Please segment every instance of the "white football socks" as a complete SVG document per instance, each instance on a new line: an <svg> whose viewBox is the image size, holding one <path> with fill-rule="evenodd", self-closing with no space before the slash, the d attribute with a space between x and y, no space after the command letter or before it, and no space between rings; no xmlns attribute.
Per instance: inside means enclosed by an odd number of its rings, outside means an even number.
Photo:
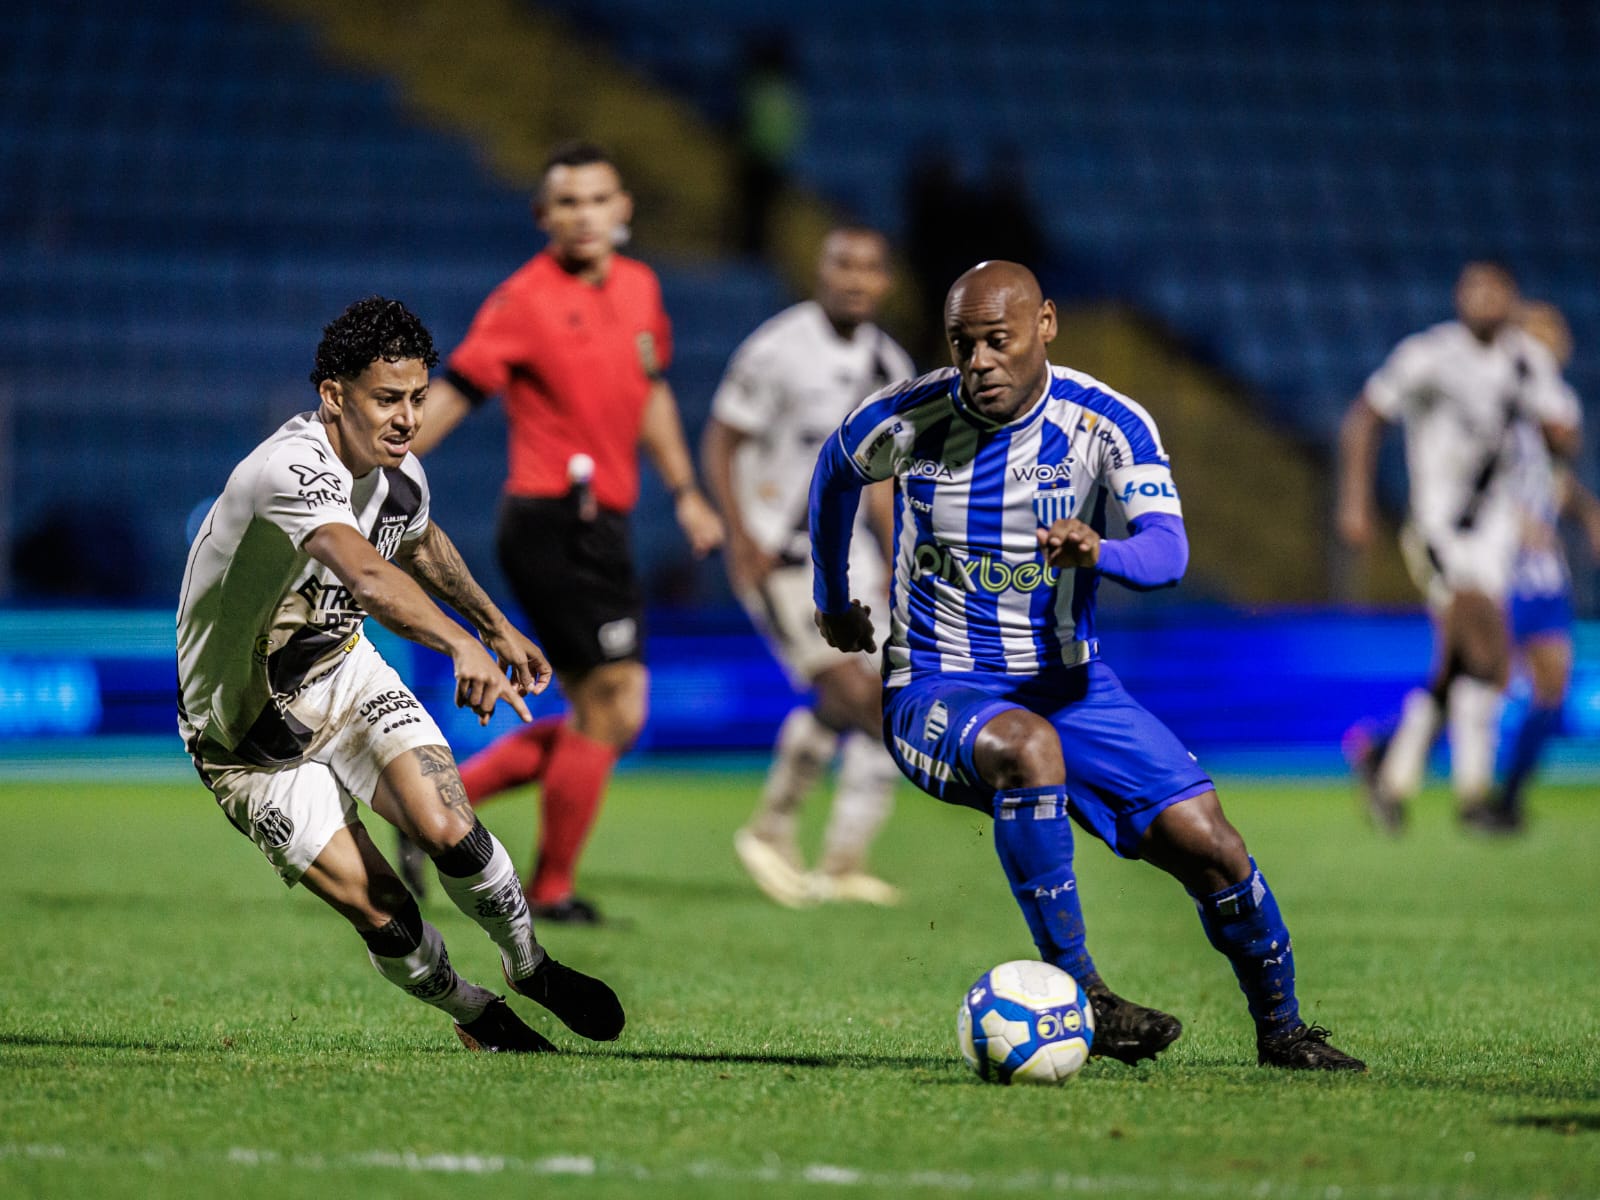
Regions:
<svg viewBox="0 0 1600 1200"><path fill-rule="evenodd" d="M496 998L494 994L463 979L453 969L441 936L435 927L423 921L421 939L416 948L402 957L383 957L369 949L369 959L383 977L410 995L445 1012L459 1023L466 1024L481 1016L487 1005Z"/></svg>
<svg viewBox="0 0 1600 1200"><path fill-rule="evenodd" d="M454 876L442 868L437 872L442 888L454 904L487 933L500 951L507 975L514 981L530 975L546 955L537 941L521 881L503 845L479 823L463 844L446 853L452 857L469 853L482 866L470 875Z"/></svg>
<svg viewBox="0 0 1600 1200"><path fill-rule="evenodd" d="M1378 783L1394 800L1408 800L1420 791L1430 749L1439 731L1441 720L1438 703L1427 689L1419 688L1411 691L1405 698L1400 723L1391 740L1378 771Z"/></svg>
<svg viewBox="0 0 1600 1200"><path fill-rule="evenodd" d="M1452 785L1459 803L1464 807L1486 802L1492 788L1503 694L1498 687L1479 679L1463 677L1452 682L1448 695L1451 774Z"/></svg>
<svg viewBox="0 0 1600 1200"><path fill-rule="evenodd" d="M865 863L869 848L892 810L894 786L901 775L889 753L879 741L858 731L845 736L829 822L825 833L821 869L824 873L835 874L858 871Z"/></svg>
<svg viewBox="0 0 1600 1200"><path fill-rule="evenodd" d="M818 720L811 709L802 707L791 711L782 722L775 744L773 761L769 769L756 813L750 823L753 830L766 839L792 840L796 813L809 792L814 788L831 762L838 742L838 735Z"/></svg>

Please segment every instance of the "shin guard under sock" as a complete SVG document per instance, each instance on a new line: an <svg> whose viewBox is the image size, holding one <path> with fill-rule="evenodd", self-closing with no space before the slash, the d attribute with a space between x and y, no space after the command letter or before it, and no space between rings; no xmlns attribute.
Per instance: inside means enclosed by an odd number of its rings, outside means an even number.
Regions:
<svg viewBox="0 0 1600 1200"><path fill-rule="evenodd" d="M1084 988L1099 978L1086 947L1086 931L1073 868L1074 839L1064 786L997 790L995 797L994 837L996 849L1014 894L1042 956L1072 975Z"/></svg>

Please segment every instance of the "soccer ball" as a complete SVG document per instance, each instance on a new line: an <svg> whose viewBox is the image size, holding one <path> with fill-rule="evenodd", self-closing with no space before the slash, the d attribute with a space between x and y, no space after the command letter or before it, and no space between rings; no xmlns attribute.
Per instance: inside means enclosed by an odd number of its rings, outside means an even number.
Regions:
<svg viewBox="0 0 1600 1200"><path fill-rule="evenodd" d="M963 1057L983 1080L1004 1084L1018 1082L1058 1085L1073 1076L1087 1061L1094 1034L1094 1016L1086 993L1069 973L1049 963L1033 960L1020 960L1002 963L984 974L966 992L957 1015L958 1040Z"/></svg>

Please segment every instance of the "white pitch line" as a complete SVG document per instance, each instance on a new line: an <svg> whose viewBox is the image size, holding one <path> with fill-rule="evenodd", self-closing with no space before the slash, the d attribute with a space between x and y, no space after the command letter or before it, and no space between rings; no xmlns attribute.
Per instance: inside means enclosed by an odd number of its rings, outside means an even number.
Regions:
<svg viewBox="0 0 1600 1200"><path fill-rule="evenodd" d="M153 1171L201 1165L315 1174L364 1168L418 1174L608 1178L667 1185L696 1179L738 1184L802 1184L824 1189L874 1188L894 1194L939 1191L1057 1194L1251 1197L1290 1200L1441 1200L1445 1197L1490 1197L1491 1193L1439 1184L1419 1187L1380 1185L1373 1187L1284 1183L1265 1178L1256 1182L1190 1179L1181 1176L1097 1175L1039 1171L981 1174L959 1171L922 1170L907 1172L882 1171L831 1164L746 1166L706 1161L659 1167L582 1155L555 1155L530 1159L496 1154L421 1154L405 1150L325 1154L236 1147L224 1153L156 1149L120 1151L52 1144L0 1143L0 1158L103 1165L110 1163L137 1164ZM1511 1197L1496 1191L1496 1200L1582 1200L1543 1191Z"/></svg>

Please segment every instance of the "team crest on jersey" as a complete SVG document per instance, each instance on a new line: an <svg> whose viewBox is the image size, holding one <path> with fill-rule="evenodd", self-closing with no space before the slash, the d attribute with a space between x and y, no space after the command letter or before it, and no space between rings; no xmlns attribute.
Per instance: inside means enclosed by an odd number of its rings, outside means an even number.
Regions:
<svg viewBox="0 0 1600 1200"><path fill-rule="evenodd" d="M1043 489L1035 493L1033 505L1039 526L1048 527L1058 520L1066 520L1072 518L1076 505L1075 491L1069 488L1058 488Z"/></svg>
<svg viewBox="0 0 1600 1200"><path fill-rule="evenodd" d="M253 817L253 823L267 847L275 849L282 849L288 846L293 837L294 829L293 823L280 809L269 802L261 805Z"/></svg>
<svg viewBox="0 0 1600 1200"><path fill-rule="evenodd" d="M944 734L948 727L949 714L947 706L941 701L936 701L931 707L925 720L923 731L923 740L927 742L935 741Z"/></svg>
<svg viewBox="0 0 1600 1200"><path fill-rule="evenodd" d="M407 520L404 515L398 516L384 516L374 539L374 545L380 555L386 559L392 559L400 546Z"/></svg>

